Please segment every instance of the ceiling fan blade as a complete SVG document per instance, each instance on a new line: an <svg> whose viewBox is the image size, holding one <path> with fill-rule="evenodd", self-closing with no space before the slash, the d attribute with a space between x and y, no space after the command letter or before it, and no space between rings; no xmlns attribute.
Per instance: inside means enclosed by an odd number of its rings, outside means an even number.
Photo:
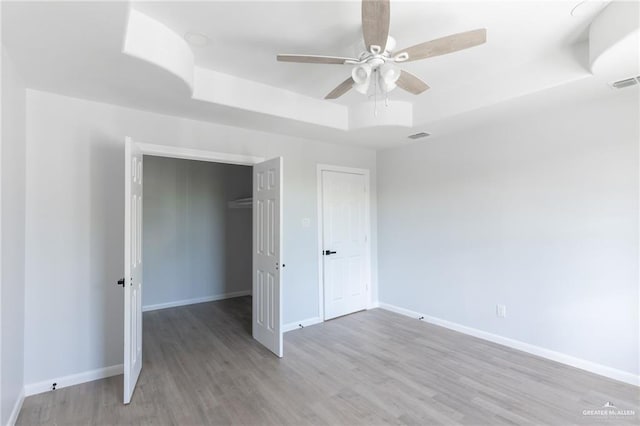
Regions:
<svg viewBox="0 0 640 426"><path fill-rule="evenodd" d="M417 95L429 89L429 87L426 83L416 76L406 71L402 70L400 76L396 82L397 86L415 95Z"/></svg>
<svg viewBox="0 0 640 426"><path fill-rule="evenodd" d="M354 81L351 76L340 84L328 94L325 97L325 99L336 99L341 96L347 92L353 87Z"/></svg>
<svg viewBox="0 0 640 426"><path fill-rule="evenodd" d="M362 0L362 21L363 35L367 51L371 51L371 46L375 45L380 47L380 53L384 52L386 46L389 33L390 19L390 4L389 0Z"/></svg>
<svg viewBox="0 0 640 426"><path fill-rule="evenodd" d="M322 64L344 64L348 61L357 61L357 58L339 57L322 56L314 55L304 55L282 54L277 55L277 60L283 62L307 63Z"/></svg>
<svg viewBox="0 0 640 426"><path fill-rule="evenodd" d="M486 29L477 29L475 30L459 33L426 42L398 51L393 55L396 57L405 53L409 56L405 61L413 61L446 54L454 52L479 45L486 42Z"/></svg>

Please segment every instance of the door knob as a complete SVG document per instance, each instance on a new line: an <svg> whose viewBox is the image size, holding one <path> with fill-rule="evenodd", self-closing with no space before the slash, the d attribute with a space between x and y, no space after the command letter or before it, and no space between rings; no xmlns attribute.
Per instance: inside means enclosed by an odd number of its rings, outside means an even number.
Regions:
<svg viewBox="0 0 640 426"><path fill-rule="evenodd" d="M324 251L324 255L329 255L338 253L336 251L326 250Z"/></svg>
<svg viewBox="0 0 640 426"><path fill-rule="evenodd" d="M122 278L117 281L117 285L122 285L120 286L125 287L125 280L126 279Z"/></svg>

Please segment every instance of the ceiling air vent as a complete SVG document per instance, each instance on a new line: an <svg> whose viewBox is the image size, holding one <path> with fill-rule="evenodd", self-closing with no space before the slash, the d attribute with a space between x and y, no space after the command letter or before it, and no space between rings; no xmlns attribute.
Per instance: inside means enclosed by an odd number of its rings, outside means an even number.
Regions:
<svg viewBox="0 0 640 426"><path fill-rule="evenodd" d="M640 76L637 77L620 80L613 83L612 82L612 87L619 89L635 85L639 83L640 81Z"/></svg>
<svg viewBox="0 0 640 426"><path fill-rule="evenodd" d="M425 132L418 132L420 133L413 134L408 136L408 138L413 140L423 138L430 136L430 134Z"/></svg>

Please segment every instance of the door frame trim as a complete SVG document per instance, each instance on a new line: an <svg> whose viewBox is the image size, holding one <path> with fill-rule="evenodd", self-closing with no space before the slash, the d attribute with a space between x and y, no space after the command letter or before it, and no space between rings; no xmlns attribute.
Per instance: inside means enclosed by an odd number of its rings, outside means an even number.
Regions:
<svg viewBox="0 0 640 426"><path fill-rule="evenodd" d="M139 148L143 155L157 156L161 157L214 162L239 165L253 165L265 161L263 157L225 153L206 150L202 150L189 148L138 142L134 140L135 145Z"/></svg>
<svg viewBox="0 0 640 426"><path fill-rule="evenodd" d="M322 253L323 247L324 230L323 215L323 194L322 171L328 171L354 174L363 175L365 179L365 221L366 243L365 249L366 275L366 309L373 307L372 294L372 276L371 249L372 245L371 214L371 194L370 169L348 167L325 164L317 164L317 213L318 247L317 251L318 267L318 315L321 321L325 321L324 298L324 278L323 257Z"/></svg>

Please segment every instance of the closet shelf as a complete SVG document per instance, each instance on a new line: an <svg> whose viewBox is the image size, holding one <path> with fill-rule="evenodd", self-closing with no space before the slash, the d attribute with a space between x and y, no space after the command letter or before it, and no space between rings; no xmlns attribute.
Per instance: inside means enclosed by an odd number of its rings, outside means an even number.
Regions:
<svg viewBox="0 0 640 426"><path fill-rule="evenodd" d="M241 208L252 208L253 201L252 197L245 197L247 198L242 198L234 200L228 202L228 208L234 209Z"/></svg>

